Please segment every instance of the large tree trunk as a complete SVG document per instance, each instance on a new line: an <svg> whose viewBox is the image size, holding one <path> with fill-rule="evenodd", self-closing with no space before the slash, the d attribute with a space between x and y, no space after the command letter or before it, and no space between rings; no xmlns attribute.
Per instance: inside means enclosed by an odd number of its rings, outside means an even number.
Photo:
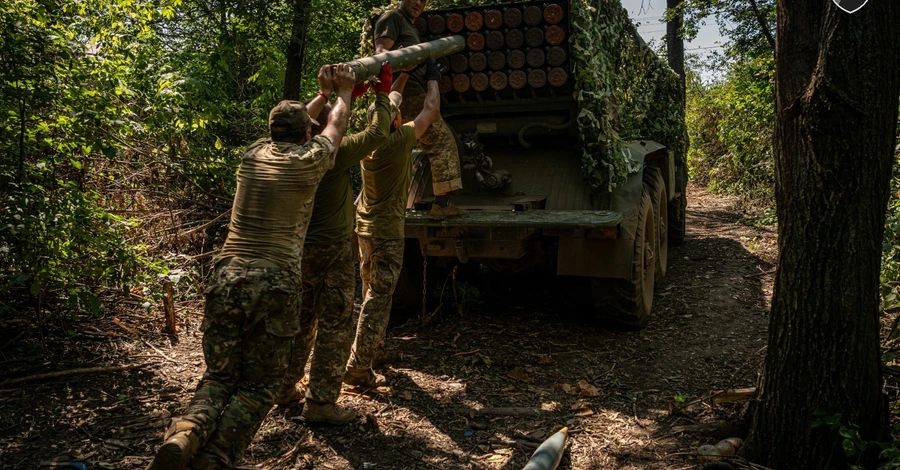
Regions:
<svg viewBox="0 0 900 470"><path fill-rule="evenodd" d="M290 100L298 100L300 96L305 50L307 39L308 24L311 7L311 0L293 0L292 36L287 49L287 61L283 92L283 99Z"/></svg>
<svg viewBox="0 0 900 470"><path fill-rule="evenodd" d="M667 0L667 13L671 19L667 23L666 33L668 66L679 76L679 82L683 100L686 99L685 55L683 35L683 0Z"/></svg>
<svg viewBox="0 0 900 470"><path fill-rule="evenodd" d="M780 251L770 322L768 357L746 450L749 458L773 468L846 469L848 465L838 433L823 426L813 427L817 412L841 416L842 423L857 425L864 440L882 440L887 434L887 408L881 389L879 342L879 270L900 92L900 1L873 1L854 15L845 14L829 0L779 0L776 63L777 70L776 105L777 119L774 148Z"/></svg>

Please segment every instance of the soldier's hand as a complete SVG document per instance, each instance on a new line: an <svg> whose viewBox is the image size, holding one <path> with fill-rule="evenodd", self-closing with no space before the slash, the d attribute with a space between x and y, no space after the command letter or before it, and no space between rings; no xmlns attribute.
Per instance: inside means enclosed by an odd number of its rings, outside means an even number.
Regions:
<svg viewBox="0 0 900 470"><path fill-rule="evenodd" d="M345 92L351 92L355 85L356 81L355 71L346 64L340 64L335 66L334 65L333 76L333 84L334 88L338 93Z"/></svg>
<svg viewBox="0 0 900 470"><path fill-rule="evenodd" d="M436 62L433 58L429 58L425 64L426 69L424 77L426 82L429 81L439 81L441 76L441 72Z"/></svg>
<svg viewBox="0 0 900 470"><path fill-rule="evenodd" d="M318 82L321 90L326 96L326 99L333 91L333 82L332 65L326 65L321 67L318 76Z"/></svg>
<svg viewBox="0 0 900 470"><path fill-rule="evenodd" d="M381 92L390 93L393 80L392 75L393 71L391 66L389 62L385 61L382 65L381 71L377 79L377 83L373 84L373 89L377 92Z"/></svg>
<svg viewBox="0 0 900 470"><path fill-rule="evenodd" d="M363 83L356 84L352 91L351 100L355 101L358 98L366 93L373 86L368 82L361 82Z"/></svg>

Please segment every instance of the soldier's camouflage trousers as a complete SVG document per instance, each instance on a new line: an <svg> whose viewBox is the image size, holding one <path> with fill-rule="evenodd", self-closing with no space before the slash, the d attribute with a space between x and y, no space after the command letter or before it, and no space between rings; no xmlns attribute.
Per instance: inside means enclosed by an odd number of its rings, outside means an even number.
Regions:
<svg viewBox="0 0 900 470"><path fill-rule="evenodd" d="M351 242L346 242L327 245L306 245L304 249L303 268L303 289L300 318L300 331L295 338L292 358L287 377L288 384L292 386L303 377L306 364L314 339L315 347L310 366L309 385L306 392L307 400L323 403L333 403L338 400L354 334L352 321L356 271Z"/></svg>
<svg viewBox="0 0 900 470"><path fill-rule="evenodd" d="M203 443L200 453L207 460L229 468L238 463L273 404L279 386L283 381L291 356L293 338L298 332L300 290L296 274L274 267L250 267L260 263L232 263L217 267L205 296L205 317L201 327L203 334L202 347L207 368L188 407L187 413L172 422L185 421L195 424Z"/></svg>
<svg viewBox="0 0 900 470"><path fill-rule="evenodd" d="M418 146L430 159L433 186L434 195L443 195L462 188L459 153L455 139L450 129L442 118L438 116L428 129L418 140ZM413 121L423 109L426 95L422 94L403 99L400 108L404 123Z"/></svg>
<svg viewBox="0 0 900 470"><path fill-rule="evenodd" d="M402 265L404 246L404 239L391 240L374 238L366 236L359 236L360 268L363 291L363 302L359 317L356 334L348 369L364 370L372 368L376 353L383 345L392 303L392 296L397 284Z"/></svg>

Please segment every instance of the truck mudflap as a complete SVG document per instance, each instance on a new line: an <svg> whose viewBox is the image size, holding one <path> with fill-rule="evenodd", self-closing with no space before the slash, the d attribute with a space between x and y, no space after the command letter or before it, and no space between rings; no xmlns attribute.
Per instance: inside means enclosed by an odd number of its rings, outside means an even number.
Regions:
<svg viewBox="0 0 900 470"><path fill-rule="evenodd" d="M408 210L406 216L406 224L407 228L426 227L472 227L527 228L559 230L577 230L610 229L616 228L624 220L621 213L609 211L578 210L562 211L557 210L501 211L469 211L466 216L442 220L431 219L429 211L421 210Z"/></svg>

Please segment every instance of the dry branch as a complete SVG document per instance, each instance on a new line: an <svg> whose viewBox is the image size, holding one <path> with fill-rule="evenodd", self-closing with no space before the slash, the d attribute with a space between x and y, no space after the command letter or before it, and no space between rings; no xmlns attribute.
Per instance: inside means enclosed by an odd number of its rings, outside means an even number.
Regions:
<svg viewBox="0 0 900 470"><path fill-rule="evenodd" d="M61 371L39 374L7 380L3 382L0 382L0 386L6 386L13 385L25 382L55 378L65 377L75 375L115 372L135 369L157 364L153 361L148 363L134 364L129 365L83 368Z"/></svg>
<svg viewBox="0 0 900 470"><path fill-rule="evenodd" d="M712 400L714 404L718 404L742 401L751 400L756 393L756 387L747 388L728 390L713 392Z"/></svg>
<svg viewBox="0 0 900 470"><path fill-rule="evenodd" d="M469 408L460 408L459 411L465 414L481 416L497 416L520 417L541 417L549 414L551 412L535 408L523 407L488 407L479 409Z"/></svg>
<svg viewBox="0 0 900 470"><path fill-rule="evenodd" d="M166 279L163 283L164 292L163 303L163 308L165 316L165 331L171 335L176 335L177 331L174 302L173 293L173 286L170 280Z"/></svg>

